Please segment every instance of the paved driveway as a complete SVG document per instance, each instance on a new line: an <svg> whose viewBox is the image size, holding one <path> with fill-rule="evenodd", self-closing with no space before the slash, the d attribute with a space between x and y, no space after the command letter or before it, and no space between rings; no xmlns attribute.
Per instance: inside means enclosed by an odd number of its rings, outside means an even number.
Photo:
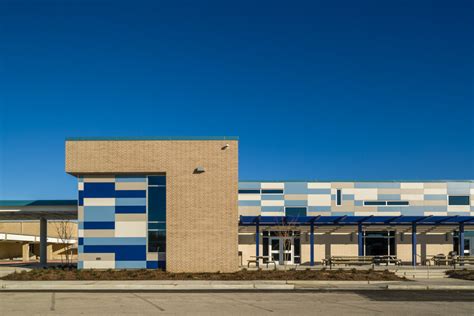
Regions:
<svg viewBox="0 0 474 316"><path fill-rule="evenodd" d="M285 314L318 315L375 315L380 313L399 315L474 315L474 292L460 291L461 292L409 291L361 291L359 292L309 292L237 293L222 292L200 293L187 292L173 293L101 293L32 293L28 292L20 293L4 292L0 294L0 315L47 314L63 315L68 314L101 315L134 314L149 314L159 315L164 314L213 315L231 314L256 315L268 314L273 315Z"/></svg>

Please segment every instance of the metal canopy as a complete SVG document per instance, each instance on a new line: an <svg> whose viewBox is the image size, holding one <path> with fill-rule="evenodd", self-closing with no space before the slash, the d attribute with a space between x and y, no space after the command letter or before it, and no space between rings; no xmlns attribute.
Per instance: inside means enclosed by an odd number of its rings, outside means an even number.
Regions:
<svg viewBox="0 0 474 316"><path fill-rule="evenodd" d="M474 225L474 216L240 216L239 226L255 226L258 222L260 225L275 226L284 226L288 225L303 226L310 226L313 222L315 226L331 226L354 225L432 225L457 225L461 224L470 225Z"/></svg>
<svg viewBox="0 0 474 316"><path fill-rule="evenodd" d="M77 220L78 209L77 204L77 200L0 200L0 220L37 220L41 219L54 220Z"/></svg>

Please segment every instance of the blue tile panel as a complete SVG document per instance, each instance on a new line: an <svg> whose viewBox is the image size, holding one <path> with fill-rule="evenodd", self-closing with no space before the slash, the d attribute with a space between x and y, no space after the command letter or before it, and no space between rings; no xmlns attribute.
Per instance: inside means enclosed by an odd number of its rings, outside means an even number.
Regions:
<svg viewBox="0 0 474 316"><path fill-rule="evenodd" d="M127 176L121 175L119 176L84 176L79 178L78 205L79 205L78 224L79 231L78 246L79 259L78 264L79 269L97 268L102 269L106 268L125 269L157 268L165 264L147 259L147 229L148 225L146 216L147 212L147 177L133 175Z"/></svg>
<svg viewBox="0 0 474 316"><path fill-rule="evenodd" d="M306 207L308 213L312 215L347 215L360 216L379 215L383 216L412 215L470 215L474 215L474 181L469 179L464 181L375 181L371 182L365 181L344 181L338 182L332 181L273 181L269 182L245 181L239 183L239 189L253 189L258 193L251 194L239 194L239 210L246 215L283 215L285 207ZM469 196L471 205L458 206L448 204L448 195ZM399 201L409 205L364 205L364 201ZM342 205L336 205L336 189L342 189ZM283 194L261 194L262 190L276 190L283 189Z"/></svg>

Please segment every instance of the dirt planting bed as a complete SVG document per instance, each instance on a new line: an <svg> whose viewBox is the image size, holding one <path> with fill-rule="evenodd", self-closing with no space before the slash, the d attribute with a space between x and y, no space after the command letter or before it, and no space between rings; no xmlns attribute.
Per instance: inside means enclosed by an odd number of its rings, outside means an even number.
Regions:
<svg viewBox="0 0 474 316"><path fill-rule="evenodd" d="M23 280L27 281L32 280L334 280L363 281L367 280L376 281L392 281L403 280L390 271L358 270L354 269L350 270L313 270L261 271L250 271L244 270L233 273L171 273L158 270L79 270L75 269L37 269L29 271L16 272L8 275L2 278L4 280Z"/></svg>

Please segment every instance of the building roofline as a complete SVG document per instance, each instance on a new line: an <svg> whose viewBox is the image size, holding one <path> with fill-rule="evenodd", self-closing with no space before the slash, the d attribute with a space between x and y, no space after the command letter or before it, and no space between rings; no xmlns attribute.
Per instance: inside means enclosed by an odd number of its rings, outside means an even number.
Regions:
<svg viewBox="0 0 474 316"><path fill-rule="evenodd" d="M435 180L425 180L421 179L417 180L380 180L382 179L374 180L368 180L346 179L324 179L320 180L312 179L292 179L288 180L280 179L275 180L239 180L238 183L245 182L258 182L267 183L272 182L270 183L277 182L334 182L371 182L369 183L376 182L386 182L390 183L407 182L417 182L415 183L425 182L474 182L474 180L467 179L463 180L458 179L456 180L443 179Z"/></svg>
<svg viewBox="0 0 474 316"><path fill-rule="evenodd" d="M237 136L132 136L130 137L67 137L65 141L140 141L163 140L173 140L192 141L215 140L237 140L240 138Z"/></svg>
<svg viewBox="0 0 474 316"><path fill-rule="evenodd" d="M77 200L0 200L0 206L64 206L77 205Z"/></svg>

